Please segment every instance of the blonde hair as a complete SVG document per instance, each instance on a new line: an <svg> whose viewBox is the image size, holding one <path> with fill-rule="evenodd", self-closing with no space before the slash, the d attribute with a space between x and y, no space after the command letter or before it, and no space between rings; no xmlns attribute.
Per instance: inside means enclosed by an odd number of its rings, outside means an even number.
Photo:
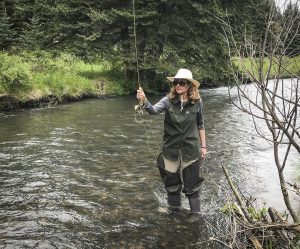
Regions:
<svg viewBox="0 0 300 249"><path fill-rule="evenodd" d="M190 86L188 89L188 99L193 103L199 99L201 98L200 95L198 88L193 84L194 83L189 82ZM168 92L168 97L171 99L177 98L178 94L176 91L175 86L172 86L169 93Z"/></svg>

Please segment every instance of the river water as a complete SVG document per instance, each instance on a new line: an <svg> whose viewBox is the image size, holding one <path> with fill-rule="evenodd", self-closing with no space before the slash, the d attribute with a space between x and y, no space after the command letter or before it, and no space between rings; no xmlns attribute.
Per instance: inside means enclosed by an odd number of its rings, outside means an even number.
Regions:
<svg viewBox="0 0 300 249"><path fill-rule="evenodd" d="M164 115L151 116L145 113L142 117L134 115L133 108L137 101L134 96L101 100L96 99L51 107L22 110L0 114L0 248L199 248L218 248L217 243L207 243L208 238L220 233L224 227L219 210L228 199L228 187L221 168L222 163L226 166L235 181L244 192L255 195L261 205L266 202L268 206L275 206L279 209L284 210L271 146L255 134L251 118L234 107L227 96L227 88L202 90L209 155L203 166L206 179L203 185L201 197L201 215L196 223L191 224L187 222L188 212L188 202L184 199L182 211L170 212L167 207L165 192L155 162L161 142ZM288 179L294 180L299 173L299 154L292 152L287 170ZM153 103L158 97L149 97Z"/></svg>

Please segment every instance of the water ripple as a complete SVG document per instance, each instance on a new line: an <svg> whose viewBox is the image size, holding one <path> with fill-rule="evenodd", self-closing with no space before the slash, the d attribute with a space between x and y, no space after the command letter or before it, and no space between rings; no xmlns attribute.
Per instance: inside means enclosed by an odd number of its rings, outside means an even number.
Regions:
<svg viewBox="0 0 300 249"><path fill-rule="evenodd" d="M144 126L136 122L132 109L136 101L131 97L115 99L85 101L68 105L22 111L15 114L0 114L1 126L5 131L0 134L0 248L148 248L199 248L197 243L208 238L212 233L210 224L222 227L218 210L222 206L228 192L227 184L220 165L227 164L231 174L244 190L257 193L260 188L271 192L263 193L276 201L276 189L264 188L264 174L272 168L273 161L269 145L256 136L249 117L236 111L226 97L227 88L202 91L206 114L205 117L209 149L209 158L204 164L208 173L202 188L201 199L202 216L199 223L191 225L186 222L189 206L187 199L183 197L182 209L177 213L172 213L168 208L165 191L156 166L156 161L162 138L163 115L151 116L145 114L143 118ZM299 155L293 155L290 162L295 166L299 161ZM154 102L157 98L149 100Z"/></svg>

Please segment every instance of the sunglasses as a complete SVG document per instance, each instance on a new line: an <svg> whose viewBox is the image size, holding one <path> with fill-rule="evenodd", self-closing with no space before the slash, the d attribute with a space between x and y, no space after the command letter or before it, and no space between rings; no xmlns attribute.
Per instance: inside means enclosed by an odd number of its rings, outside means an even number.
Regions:
<svg viewBox="0 0 300 249"><path fill-rule="evenodd" d="M179 84L181 86L185 86L188 82L189 81L178 79L173 81L173 86L177 86Z"/></svg>

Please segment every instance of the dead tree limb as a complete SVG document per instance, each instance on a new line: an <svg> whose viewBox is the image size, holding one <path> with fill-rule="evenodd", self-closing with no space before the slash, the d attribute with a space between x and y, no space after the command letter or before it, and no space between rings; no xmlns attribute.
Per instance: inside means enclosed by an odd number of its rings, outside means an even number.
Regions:
<svg viewBox="0 0 300 249"><path fill-rule="evenodd" d="M224 173L232 191L233 192L236 199L244 215L248 222L253 223L253 221L246 210L245 206L236 188L233 183L225 166L222 163L222 168L224 172Z"/></svg>

